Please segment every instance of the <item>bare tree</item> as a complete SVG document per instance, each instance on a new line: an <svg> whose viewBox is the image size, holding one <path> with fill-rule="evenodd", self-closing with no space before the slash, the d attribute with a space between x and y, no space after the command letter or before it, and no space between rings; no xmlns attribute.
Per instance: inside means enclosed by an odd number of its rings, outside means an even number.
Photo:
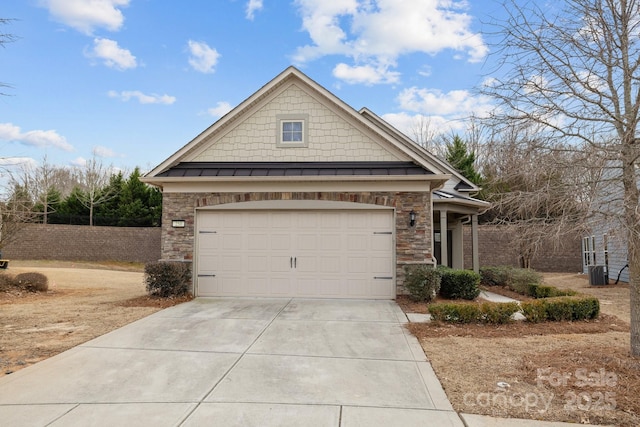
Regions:
<svg viewBox="0 0 640 427"><path fill-rule="evenodd" d="M35 221L37 216L33 210L33 201L25 188L19 185L14 184L9 197L5 200L0 201L0 250L5 246L16 239L20 230L27 224Z"/></svg>
<svg viewBox="0 0 640 427"><path fill-rule="evenodd" d="M483 219L504 227L514 236L511 249L518 255L520 267L530 268L532 260L541 249L554 242L556 248L563 243L563 238L582 229L589 214L589 208L595 191L594 178L589 174L602 163L597 153L589 152L578 153L571 149L557 145L541 149L547 143L537 139L536 126L528 129L509 128L484 145L485 157L482 166L484 177L482 197L493 204Z"/></svg>
<svg viewBox="0 0 640 427"><path fill-rule="evenodd" d="M89 225L94 226L93 216L95 208L100 205L107 202L117 195L105 190L108 186L109 180L112 173L112 168L104 166L94 153L92 158L86 162L85 166L79 170L80 185L82 192L80 193L80 201L85 207L89 209Z"/></svg>
<svg viewBox="0 0 640 427"><path fill-rule="evenodd" d="M412 139L420 146L431 152L431 153L439 156L444 153L443 145L444 141L440 136L436 128L434 127L430 117L418 115L413 118L412 126L410 130Z"/></svg>
<svg viewBox="0 0 640 427"><path fill-rule="evenodd" d="M16 37L13 35L8 33L0 32L0 47L4 47L5 45L6 44L12 42L16 40ZM13 20L5 18L4 18L0 18L0 25L3 25L8 24ZM4 83L0 83L0 87L8 87L8 85ZM0 92L0 95L4 95L4 93Z"/></svg>
<svg viewBox="0 0 640 427"><path fill-rule="evenodd" d="M565 0L551 4L508 0L506 7L509 17L498 25L502 39L498 45L503 73L483 90L501 103L496 119L508 126L519 123L539 123L549 149L562 137L564 150L569 145L578 151L593 147L605 157L619 162L624 199L622 214L628 244L630 276L631 324L631 354L640 357L640 219L638 179L636 168L640 154L637 132L640 116L640 2L636 0Z"/></svg>

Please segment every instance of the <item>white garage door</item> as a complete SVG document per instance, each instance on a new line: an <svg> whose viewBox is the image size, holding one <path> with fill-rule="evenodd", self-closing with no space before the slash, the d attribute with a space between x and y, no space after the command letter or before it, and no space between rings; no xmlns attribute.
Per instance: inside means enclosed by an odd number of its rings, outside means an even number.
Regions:
<svg viewBox="0 0 640 427"><path fill-rule="evenodd" d="M395 299L393 214L390 210L368 211L359 210L347 211L200 211L197 217L196 292L197 296L239 296Z"/></svg>

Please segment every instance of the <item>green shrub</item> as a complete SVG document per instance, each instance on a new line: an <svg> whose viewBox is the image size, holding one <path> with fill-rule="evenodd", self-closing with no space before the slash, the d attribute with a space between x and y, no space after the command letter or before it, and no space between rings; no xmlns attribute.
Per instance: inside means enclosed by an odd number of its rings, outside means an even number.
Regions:
<svg viewBox="0 0 640 427"><path fill-rule="evenodd" d="M565 321L593 319L597 317L600 311L598 298L588 296L582 297L565 297L557 297L540 299L532 301L526 301L521 303L521 309L527 321L535 323L547 320L552 321Z"/></svg>
<svg viewBox="0 0 640 427"><path fill-rule="evenodd" d="M577 295L577 292L573 290L562 290L552 286L540 285L529 285L529 291L528 296L539 299L540 298L550 298L564 296L573 296Z"/></svg>
<svg viewBox="0 0 640 427"><path fill-rule="evenodd" d="M431 314L432 320L453 323L476 323L481 317L480 307L476 304L470 303L439 303L429 305L429 313Z"/></svg>
<svg viewBox="0 0 640 427"><path fill-rule="evenodd" d="M515 289L527 289L529 285L534 284L542 284L542 275L539 273L531 269L517 268L512 268L510 272L509 284L507 285Z"/></svg>
<svg viewBox="0 0 640 427"><path fill-rule="evenodd" d="M166 298L167 297L182 296L188 293L190 285L191 277L190 267L186 263L178 262L152 262L145 264L145 277L146 289L149 295Z"/></svg>
<svg viewBox="0 0 640 427"><path fill-rule="evenodd" d="M431 266L423 264L418 265L410 265L405 267L405 271L406 273L404 285L408 292L411 299L415 301L431 301L437 294L440 289L441 280L439 271Z"/></svg>
<svg viewBox="0 0 640 427"><path fill-rule="evenodd" d="M459 270L446 268L440 270L441 278L440 294L445 298L452 299L459 299L474 300L480 293L479 285L480 283L480 275L474 271L468 270Z"/></svg>
<svg viewBox="0 0 640 427"><path fill-rule="evenodd" d="M573 316L574 320L593 319L597 318L600 312L599 300L595 297L583 297L579 299L574 299L573 310Z"/></svg>
<svg viewBox="0 0 640 427"><path fill-rule="evenodd" d="M482 322L490 324L503 324L513 322L512 315L519 311L520 308L517 302L500 303L490 302L482 303L480 308L482 315Z"/></svg>
<svg viewBox="0 0 640 427"><path fill-rule="evenodd" d="M545 301L541 299L542 300L523 301L520 305L523 314L528 322L534 323L538 323L547 320L546 308Z"/></svg>
<svg viewBox="0 0 640 427"><path fill-rule="evenodd" d="M508 266L501 266L497 267L484 267L480 270L482 286L504 286L509 288L515 292L525 295L530 295L531 291L529 287L532 285L539 285L542 281L542 276L533 270L529 269L516 268Z"/></svg>
<svg viewBox="0 0 640 427"><path fill-rule="evenodd" d="M483 267L480 269L481 281L482 286L507 286L510 281L512 267L502 266L494 266L490 267Z"/></svg>
<svg viewBox="0 0 640 427"><path fill-rule="evenodd" d="M573 320L573 311L572 300L568 298L564 297L558 297L560 298L545 299L545 303L546 313L547 319L551 321L569 321Z"/></svg>
<svg viewBox="0 0 640 427"><path fill-rule="evenodd" d="M512 321L511 316L519 310L518 302L503 303L487 302L482 304L462 303L444 303L430 304L429 311L434 321L440 321L450 323L459 323L464 324L471 323L504 324Z"/></svg>
<svg viewBox="0 0 640 427"><path fill-rule="evenodd" d="M35 272L28 272L26 273L20 273L14 277L14 284L26 290L33 292L46 292L48 289L48 278L44 274Z"/></svg>

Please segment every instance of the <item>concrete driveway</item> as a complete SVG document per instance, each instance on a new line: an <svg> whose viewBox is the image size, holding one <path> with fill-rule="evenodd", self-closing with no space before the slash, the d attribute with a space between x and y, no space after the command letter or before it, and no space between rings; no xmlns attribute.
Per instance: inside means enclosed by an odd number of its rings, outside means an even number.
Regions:
<svg viewBox="0 0 640 427"><path fill-rule="evenodd" d="M157 313L37 364L0 379L0 419L5 426L103 426L125 425L148 426L300 426L464 426L447 399L417 340L402 327L407 318L393 301L274 299L207 299L201 298Z"/></svg>

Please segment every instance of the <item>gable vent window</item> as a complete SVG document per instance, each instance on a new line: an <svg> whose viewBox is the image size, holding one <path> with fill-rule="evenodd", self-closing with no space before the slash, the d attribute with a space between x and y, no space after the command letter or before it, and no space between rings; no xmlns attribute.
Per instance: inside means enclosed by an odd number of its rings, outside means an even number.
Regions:
<svg viewBox="0 0 640 427"><path fill-rule="evenodd" d="M308 131L307 129L308 115L279 115L277 118L277 136L276 145L281 148L308 147Z"/></svg>
<svg viewBox="0 0 640 427"><path fill-rule="evenodd" d="M303 128L304 122L300 121L282 121L282 143L291 142L303 142Z"/></svg>

